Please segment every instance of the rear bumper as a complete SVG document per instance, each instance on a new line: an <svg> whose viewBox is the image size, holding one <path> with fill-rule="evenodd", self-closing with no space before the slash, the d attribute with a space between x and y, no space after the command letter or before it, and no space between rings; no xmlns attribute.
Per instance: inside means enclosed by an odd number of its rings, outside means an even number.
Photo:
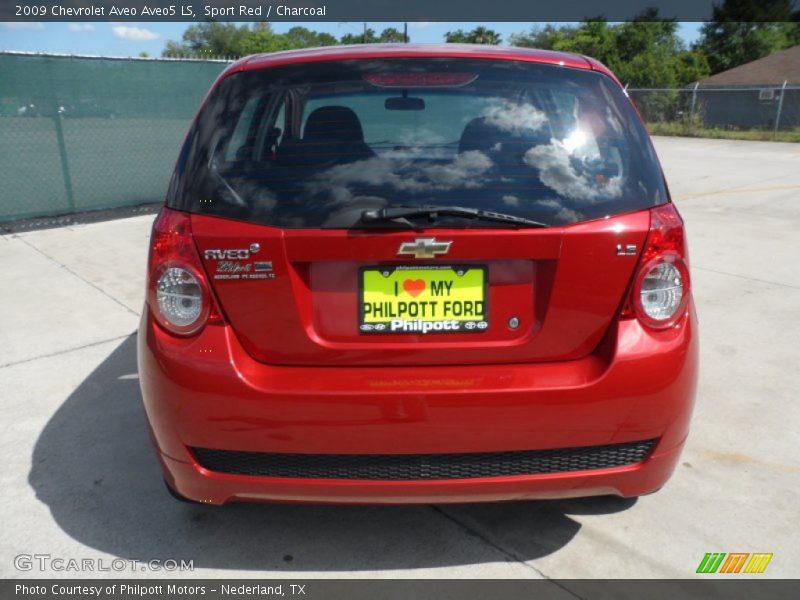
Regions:
<svg viewBox="0 0 800 600"><path fill-rule="evenodd" d="M628 497L638 496L658 490L673 472L682 448L678 446L667 451L654 454L646 461L632 467L560 474L437 481L363 481L250 477L215 473L206 470L196 464L177 461L162 455L161 460L168 482L184 496L206 503L221 504L230 501L361 504L430 504L568 498L588 496L613 495Z"/></svg>
<svg viewBox="0 0 800 600"><path fill-rule="evenodd" d="M635 320L618 322L595 353L578 361L524 365L448 366L415 368L385 367L334 368L267 366L247 356L228 327L210 326L193 339L177 339L163 332L145 309L139 333L139 372L146 412L167 482L186 497L218 505L231 500L354 503L444 503L608 495L635 496L655 491L665 483L675 467L687 433L695 394L697 371L696 320L693 307L676 328L657 333L646 331ZM645 460L626 466L554 473L437 480L367 480L258 476L213 472L201 466L189 448L296 454L389 455L508 452L619 444L657 438L654 450Z"/></svg>

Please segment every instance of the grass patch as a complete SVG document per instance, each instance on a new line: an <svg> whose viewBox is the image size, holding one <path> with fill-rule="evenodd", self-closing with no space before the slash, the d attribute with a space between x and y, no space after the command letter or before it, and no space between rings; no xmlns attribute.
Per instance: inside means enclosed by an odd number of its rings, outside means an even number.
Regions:
<svg viewBox="0 0 800 600"><path fill-rule="evenodd" d="M657 122L647 124L651 135L696 137L701 138L730 139L740 140L761 141L800 142L800 128L778 131L776 137L771 130L759 129L749 129L743 130L696 126L690 129L686 123L680 122Z"/></svg>

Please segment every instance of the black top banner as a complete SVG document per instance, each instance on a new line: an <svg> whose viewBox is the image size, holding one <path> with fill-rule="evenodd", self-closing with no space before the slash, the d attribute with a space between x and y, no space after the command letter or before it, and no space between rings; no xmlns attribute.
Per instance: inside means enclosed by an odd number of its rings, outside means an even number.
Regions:
<svg viewBox="0 0 800 600"><path fill-rule="evenodd" d="M428 22L570 22L600 17L610 21L629 21L649 8L658 8L658 18L668 18L680 21L702 21L711 18L713 4L721 4L721 0L475 0L173 0L5 0L0 5L0 21L133 21L137 22L160 21L251 21L334 22L357 21L378 22L387 21ZM763 11L753 11L765 21L778 20ZM792 0L796 18L800 0Z"/></svg>

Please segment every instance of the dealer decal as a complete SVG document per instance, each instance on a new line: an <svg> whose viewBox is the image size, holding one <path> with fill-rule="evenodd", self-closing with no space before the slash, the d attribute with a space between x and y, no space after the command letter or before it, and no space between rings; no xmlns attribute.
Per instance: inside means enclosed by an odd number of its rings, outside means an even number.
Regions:
<svg viewBox="0 0 800 600"><path fill-rule="evenodd" d="M259 252L261 248L260 243L254 242L247 248L208 249L204 250L204 258L208 261L217 261L215 271L212 267L213 276L214 280L252 280L275 279L272 261L255 260L253 255Z"/></svg>
<svg viewBox="0 0 800 600"><path fill-rule="evenodd" d="M359 328L362 333L377 333L418 334L464 332L480 333L488 328L487 267L478 265L413 265L415 266L365 267L360 270Z"/></svg>

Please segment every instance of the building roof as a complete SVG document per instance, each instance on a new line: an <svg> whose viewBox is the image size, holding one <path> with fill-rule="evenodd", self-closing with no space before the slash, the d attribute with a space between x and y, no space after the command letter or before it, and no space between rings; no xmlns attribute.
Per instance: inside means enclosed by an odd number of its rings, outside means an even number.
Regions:
<svg viewBox="0 0 800 600"><path fill-rule="evenodd" d="M700 87L725 86L745 86L782 85L785 80L791 85L800 85L800 44L787 49L725 71L699 81Z"/></svg>

